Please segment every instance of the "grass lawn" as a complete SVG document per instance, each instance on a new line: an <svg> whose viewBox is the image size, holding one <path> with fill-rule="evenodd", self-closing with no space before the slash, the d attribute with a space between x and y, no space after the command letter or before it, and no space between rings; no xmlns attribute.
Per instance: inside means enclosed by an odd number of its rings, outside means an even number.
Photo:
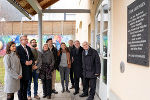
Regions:
<svg viewBox="0 0 150 100"><path fill-rule="evenodd" d="M3 86L4 82L4 78L5 72L3 61L3 57L0 57L0 86L2 84Z"/></svg>
<svg viewBox="0 0 150 100"><path fill-rule="evenodd" d="M60 81L60 74L56 69L56 83L59 83Z"/></svg>

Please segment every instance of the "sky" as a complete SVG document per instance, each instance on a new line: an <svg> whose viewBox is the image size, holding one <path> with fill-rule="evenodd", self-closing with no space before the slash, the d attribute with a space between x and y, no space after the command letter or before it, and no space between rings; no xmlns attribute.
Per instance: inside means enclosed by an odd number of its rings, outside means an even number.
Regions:
<svg viewBox="0 0 150 100"><path fill-rule="evenodd" d="M21 13L14 7L8 2L6 1L8 0L0 0L0 20L3 18L5 18L6 21L20 21L22 18L23 17L26 19L24 15ZM79 0L59 0L59 1L55 3L55 4L51 6L51 9L76 9L77 7L76 8L77 2Z"/></svg>
<svg viewBox="0 0 150 100"><path fill-rule="evenodd" d="M60 0L53 5L52 6L53 10L55 8L56 9L77 9L76 5L77 7L77 1L79 0ZM56 8L56 7L57 7L58 8Z"/></svg>

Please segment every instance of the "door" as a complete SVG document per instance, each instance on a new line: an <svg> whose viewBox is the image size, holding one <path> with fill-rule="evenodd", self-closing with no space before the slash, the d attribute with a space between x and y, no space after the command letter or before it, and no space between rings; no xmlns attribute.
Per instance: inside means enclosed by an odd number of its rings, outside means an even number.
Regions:
<svg viewBox="0 0 150 100"><path fill-rule="evenodd" d="M108 84L107 86L108 80L108 71L107 73L109 66L108 68L109 62L109 56L108 58L109 51L108 53L109 46L108 48L109 44L108 31L109 26L107 25L109 25L108 12L108 4L107 0L104 0L100 5L97 11L97 14L95 18L95 22L96 26L95 24L96 30L95 28L96 36L96 42L95 46L96 44L96 49L98 52L100 57L101 67L101 74L99 78L97 80L97 87L96 91L99 96L101 99L102 100L107 100L108 96L107 94L108 92Z"/></svg>

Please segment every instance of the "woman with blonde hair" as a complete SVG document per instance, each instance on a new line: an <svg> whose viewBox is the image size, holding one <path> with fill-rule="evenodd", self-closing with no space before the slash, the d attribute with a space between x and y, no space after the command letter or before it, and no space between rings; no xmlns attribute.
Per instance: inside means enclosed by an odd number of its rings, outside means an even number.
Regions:
<svg viewBox="0 0 150 100"><path fill-rule="evenodd" d="M43 87L43 98L46 98L47 96L47 99L51 99L52 89L52 70L54 66L54 62L55 64L53 53L49 50L48 45L49 44L44 44L42 54L42 65L40 69L39 77L42 81Z"/></svg>
<svg viewBox="0 0 150 100"><path fill-rule="evenodd" d="M59 68L61 79L62 89L62 93L65 92L64 81L65 79L66 88L66 92L70 93L70 91L68 89L69 78L69 74L71 66L70 54L68 48L67 48L65 43L62 42L61 45L61 47L59 51L58 52L58 62Z"/></svg>
<svg viewBox="0 0 150 100"><path fill-rule="evenodd" d="M18 91L20 88L20 80L22 77L22 66L21 66L19 57L16 52L16 47L14 42L12 41L8 43L6 49L6 55L5 55L3 60L5 67L5 74L4 83L5 81L4 88L4 92L7 93L7 100L14 100L14 93Z"/></svg>

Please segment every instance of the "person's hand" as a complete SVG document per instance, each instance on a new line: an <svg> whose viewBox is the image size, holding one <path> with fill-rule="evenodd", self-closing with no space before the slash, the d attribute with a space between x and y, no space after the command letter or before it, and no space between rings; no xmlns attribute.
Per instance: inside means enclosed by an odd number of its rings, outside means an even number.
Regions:
<svg viewBox="0 0 150 100"><path fill-rule="evenodd" d="M99 76L99 74L95 74L95 76Z"/></svg>
<svg viewBox="0 0 150 100"><path fill-rule="evenodd" d="M26 61L25 65L28 65L26 66L30 65L30 62L29 61Z"/></svg>
<svg viewBox="0 0 150 100"><path fill-rule="evenodd" d="M33 67L32 65L32 69L35 70L38 68L35 64Z"/></svg>
<svg viewBox="0 0 150 100"><path fill-rule="evenodd" d="M19 74L18 79L21 79L23 77L20 75Z"/></svg>
<svg viewBox="0 0 150 100"><path fill-rule="evenodd" d="M35 64L37 64L37 61L35 61Z"/></svg>
<svg viewBox="0 0 150 100"><path fill-rule="evenodd" d="M72 56L72 64L74 62L74 58Z"/></svg>
<svg viewBox="0 0 150 100"><path fill-rule="evenodd" d="M30 65L32 65L32 60L29 61Z"/></svg>

